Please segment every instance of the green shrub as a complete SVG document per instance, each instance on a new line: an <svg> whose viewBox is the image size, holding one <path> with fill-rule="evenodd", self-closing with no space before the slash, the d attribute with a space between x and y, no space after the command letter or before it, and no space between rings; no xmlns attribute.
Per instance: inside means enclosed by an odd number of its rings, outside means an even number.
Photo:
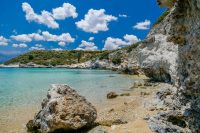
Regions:
<svg viewBox="0 0 200 133"><path fill-rule="evenodd" d="M157 20L154 24L154 26L155 26L163 21L166 16L170 13L170 10L166 10Z"/></svg>
<svg viewBox="0 0 200 133"><path fill-rule="evenodd" d="M33 55L29 55L28 58L29 60L33 60L34 58L34 56Z"/></svg>
<svg viewBox="0 0 200 133"><path fill-rule="evenodd" d="M121 64L122 60L121 57L116 57L112 59L112 63L116 65L117 65Z"/></svg>
<svg viewBox="0 0 200 133"><path fill-rule="evenodd" d="M109 56L110 52L108 51L106 51L102 53L99 57L100 60L107 59L109 59Z"/></svg>
<svg viewBox="0 0 200 133"><path fill-rule="evenodd" d="M138 42L138 43L131 45L127 47L127 52L129 53L134 49L138 47L141 42Z"/></svg>

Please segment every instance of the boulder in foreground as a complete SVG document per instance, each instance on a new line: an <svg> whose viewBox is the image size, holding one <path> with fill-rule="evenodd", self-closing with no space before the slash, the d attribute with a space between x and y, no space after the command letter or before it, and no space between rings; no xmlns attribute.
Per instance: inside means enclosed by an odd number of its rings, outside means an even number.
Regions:
<svg viewBox="0 0 200 133"><path fill-rule="evenodd" d="M57 130L63 129L66 130L76 130L84 127L91 126L96 119L97 115L96 109L90 104L92 103L87 102L85 98L77 94L77 92L66 85L52 85L49 91L48 90L47 98L43 100L42 104L42 108L33 120L29 121L27 125L28 131L33 132L40 132L44 133L53 132Z"/></svg>

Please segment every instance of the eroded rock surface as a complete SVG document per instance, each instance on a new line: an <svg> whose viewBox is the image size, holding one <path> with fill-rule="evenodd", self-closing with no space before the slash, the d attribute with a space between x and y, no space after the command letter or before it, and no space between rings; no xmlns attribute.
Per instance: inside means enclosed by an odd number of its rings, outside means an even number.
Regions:
<svg viewBox="0 0 200 133"><path fill-rule="evenodd" d="M47 98L43 100L42 104L42 108L32 121L30 121L27 125L28 130L32 132L40 132L44 133L51 132L61 129L68 130L76 130L84 127L89 126L94 122L97 116L97 114L96 109L90 104L92 103L87 102L85 98L77 94L77 92L66 85L52 85L49 91L48 90Z"/></svg>
<svg viewBox="0 0 200 133"><path fill-rule="evenodd" d="M156 80L163 81L171 82L177 89L176 93L169 97L162 97L162 101L166 101L163 104L169 108L167 112L160 112L157 116L153 117L149 120L151 129L156 132L163 133L178 133L182 132L191 133L200 133L200 66L200 29L199 31L200 23L200 0L177 0L174 4L174 6L170 9L170 13L159 24L155 25L151 31L142 45L140 46L139 55L141 66L146 74L150 77ZM168 89L174 89L172 87Z"/></svg>

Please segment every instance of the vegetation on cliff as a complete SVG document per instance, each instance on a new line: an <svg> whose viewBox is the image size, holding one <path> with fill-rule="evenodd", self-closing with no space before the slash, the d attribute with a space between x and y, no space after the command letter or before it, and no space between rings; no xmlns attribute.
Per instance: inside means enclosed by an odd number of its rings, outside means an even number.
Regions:
<svg viewBox="0 0 200 133"><path fill-rule="evenodd" d="M154 24L154 26L155 26L162 22L165 18L170 12L170 10L166 10L156 21Z"/></svg>
<svg viewBox="0 0 200 133"><path fill-rule="evenodd" d="M65 51L32 51L7 61L3 64L7 65L17 63L26 64L31 62L39 65L43 65L47 66L52 65L52 66L61 65L68 65L86 62L86 61L98 59L102 60L104 59L108 60L111 53L118 51L118 50L114 50L108 51L109 50L99 51L89 51L73 50L67 51L67 50ZM129 53L130 52L140 44L141 43L137 43L123 48L119 50L121 50L123 50ZM111 61L115 64L120 64L121 60L122 57L116 57Z"/></svg>
<svg viewBox="0 0 200 133"><path fill-rule="evenodd" d="M67 65L79 63L84 62L97 57L101 55L105 51L77 51L74 50L70 51L32 51L17 57L10 60L4 63L6 64L6 65L14 63L20 63L25 64L31 62L35 63L35 64L48 66L49 65L55 66L56 65Z"/></svg>

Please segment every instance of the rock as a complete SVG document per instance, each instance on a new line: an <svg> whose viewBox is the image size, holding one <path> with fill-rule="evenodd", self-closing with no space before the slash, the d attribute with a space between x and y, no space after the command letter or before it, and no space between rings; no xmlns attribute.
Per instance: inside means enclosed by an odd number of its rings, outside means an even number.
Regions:
<svg viewBox="0 0 200 133"><path fill-rule="evenodd" d="M155 111L156 109L156 107L153 107L149 108L149 111Z"/></svg>
<svg viewBox="0 0 200 133"><path fill-rule="evenodd" d="M200 28L200 0L176 0L173 7L169 9L169 13L166 17L153 27L145 40L150 40L148 39L154 38L154 40L149 42L145 41L139 46L138 55L141 67L146 75L156 81L168 82L177 88L177 92L170 94L172 92L163 93L159 93L160 103L161 103L169 108L169 110L160 114L160 113L150 119L150 126L153 131L162 133L167 132L171 132L176 133L185 132L189 133L191 132L196 133L200 132L200 75L200 51L200 41L199 37L200 33L199 26ZM161 4L168 7L168 6L165 2L170 2L166 0L159 0Z"/></svg>
<svg viewBox="0 0 200 133"><path fill-rule="evenodd" d="M146 96L151 94L147 92L141 92L141 96Z"/></svg>
<svg viewBox="0 0 200 133"><path fill-rule="evenodd" d="M149 120L149 124L150 128L153 132L164 133L190 133L190 132L186 127L186 122L181 119L181 117L176 117L177 114L172 115L174 114L172 114L160 113L155 117L151 117Z"/></svg>
<svg viewBox="0 0 200 133"><path fill-rule="evenodd" d="M128 122L122 119L114 119L110 120L104 120L99 122L99 124L103 126L107 126L111 127L112 125L116 125L127 124Z"/></svg>
<svg viewBox="0 0 200 133"><path fill-rule="evenodd" d="M111 108L108 112L110 113L114 111L113 107L112 110Z"/></svg>
<svg viewBox="0 0 200 133"><path fill-rule="evenodd" d="M130 93L123 93L121 94L119 95L121 96L130 96Z"/></svg>
<svg viewBox="0 0 200 133"><path fill-rule="evenodd" d="M34 118L34 119L30 121L27 125L28 130L30 131L46 133L51 132L62 129L67 130L76 130L84 127L91 126L95 120L97 116L97 114L96 109L90 104L92 103L87 102L85 98L77 94L77 92L66 85L52 85L49 91L48 90L47 98L43 100L42 104L42 108L39 112Z"/></svg>
<svg viewBox="0 0 200 133"><path fill-rule="evenodd" d="M118 94L114 92L111 92L107 94L107 99L112 99L118 97Z"/></svg>
<svg viewBox="0 0 200 133"><path fill-rule="evenodd" d="M134 85L130 88L134 89L132 88L137 88L143 86L145 84L141 81L136 81L132 84Z"/></svg>
<svg viewBox="0 0 200 133"><path fill-rule="evenodd" d="M101 126L98 126L94 128L87 133L106 133L106 129L105 128Z"/></svg>

